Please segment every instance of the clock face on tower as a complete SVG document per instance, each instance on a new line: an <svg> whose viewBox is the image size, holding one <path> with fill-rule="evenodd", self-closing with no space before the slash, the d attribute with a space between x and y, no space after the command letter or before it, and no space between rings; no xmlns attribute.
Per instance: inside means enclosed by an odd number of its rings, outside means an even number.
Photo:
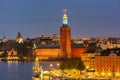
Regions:
<svg viewBox="0 0 120 80"><path fill-rule="evenodd" d="M67 19L63 19L63 25L67 25Z"/></svg>

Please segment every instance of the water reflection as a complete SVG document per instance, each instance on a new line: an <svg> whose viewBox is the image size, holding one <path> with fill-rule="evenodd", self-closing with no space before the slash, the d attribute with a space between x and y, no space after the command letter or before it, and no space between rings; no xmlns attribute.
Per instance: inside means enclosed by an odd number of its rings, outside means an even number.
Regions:
<svg viewBox="0 0 120 80"><path fill-rule="evenodd" d="M11 72L15 70L16 71L18 67L18 61L10 61L6 62L8 63L8 72Z"/></svg>
<svg viewBox="0 0 120 80"><path fill-rule="evenodd" d="M35 78L33 79L32 77L33 73L32 69L33 65L33 62L29 62L25 63L25 62L11 61L7 61L9 62L0 62L0 80L41 80L39 78ZM41 62L43 61L39 62L42 67L44 71L49 70L50 70L50 66L48 65L52 64L53 66L53 68L57 68L57 62L49 61L50 62L45 61Z"/></svg>
<svg viewBox="0 0 120 80"><path fill-rule="evenodd" d="M31 75L32 77L32 63L31 62L27 63L20 62L16 61L8 61L6 62L0 62L0 80L32 80Z"/></svg>

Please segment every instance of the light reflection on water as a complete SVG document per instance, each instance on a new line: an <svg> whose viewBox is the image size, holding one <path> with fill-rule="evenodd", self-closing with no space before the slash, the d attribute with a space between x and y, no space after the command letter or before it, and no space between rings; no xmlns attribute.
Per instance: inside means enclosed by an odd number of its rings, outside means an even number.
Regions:
<svg viewBox="0 0 120 80"><path fill-rule="evenodd" d="M24 62L13 61L9 61L7 62L0 62L0 80L32 80L32 70L33 62L23 63ZM40 62L40 66L41 64L44 70L48 69L46 70L48 70L50 66L48 65L53 64L53 67L56 68L57 68L57 63L59 62L52 62L54 61L50 62L51 61L47 62L48 61L44 62ZM39 79L34 79L37 80Z"/></svg>

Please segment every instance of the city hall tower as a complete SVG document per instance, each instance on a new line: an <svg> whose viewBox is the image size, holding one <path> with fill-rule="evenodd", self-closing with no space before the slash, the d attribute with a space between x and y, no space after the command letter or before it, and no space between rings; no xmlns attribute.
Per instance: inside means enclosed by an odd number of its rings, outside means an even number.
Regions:
<svg viewBox="0 0 120 80"><path fill-rule="evenodd" d="M68 10L64 10L64 12L62 22L62 26L60 28L60 52L62 56L62 57L67 58L71 58L71 29L68 25L68 19L66 11Z"/></svg>

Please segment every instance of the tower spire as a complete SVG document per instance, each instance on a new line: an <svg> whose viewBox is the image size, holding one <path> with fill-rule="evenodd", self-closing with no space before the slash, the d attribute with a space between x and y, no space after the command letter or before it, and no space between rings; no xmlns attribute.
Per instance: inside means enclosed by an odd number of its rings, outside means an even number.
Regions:
<svg viewBox="0 0 120 80"><path fill-rule="evenodd" d="M63 17L63 21L62 22L63 26L68 24L68 19L66 11L67 13L67 9L63 9L64 12Z"/></svg>

